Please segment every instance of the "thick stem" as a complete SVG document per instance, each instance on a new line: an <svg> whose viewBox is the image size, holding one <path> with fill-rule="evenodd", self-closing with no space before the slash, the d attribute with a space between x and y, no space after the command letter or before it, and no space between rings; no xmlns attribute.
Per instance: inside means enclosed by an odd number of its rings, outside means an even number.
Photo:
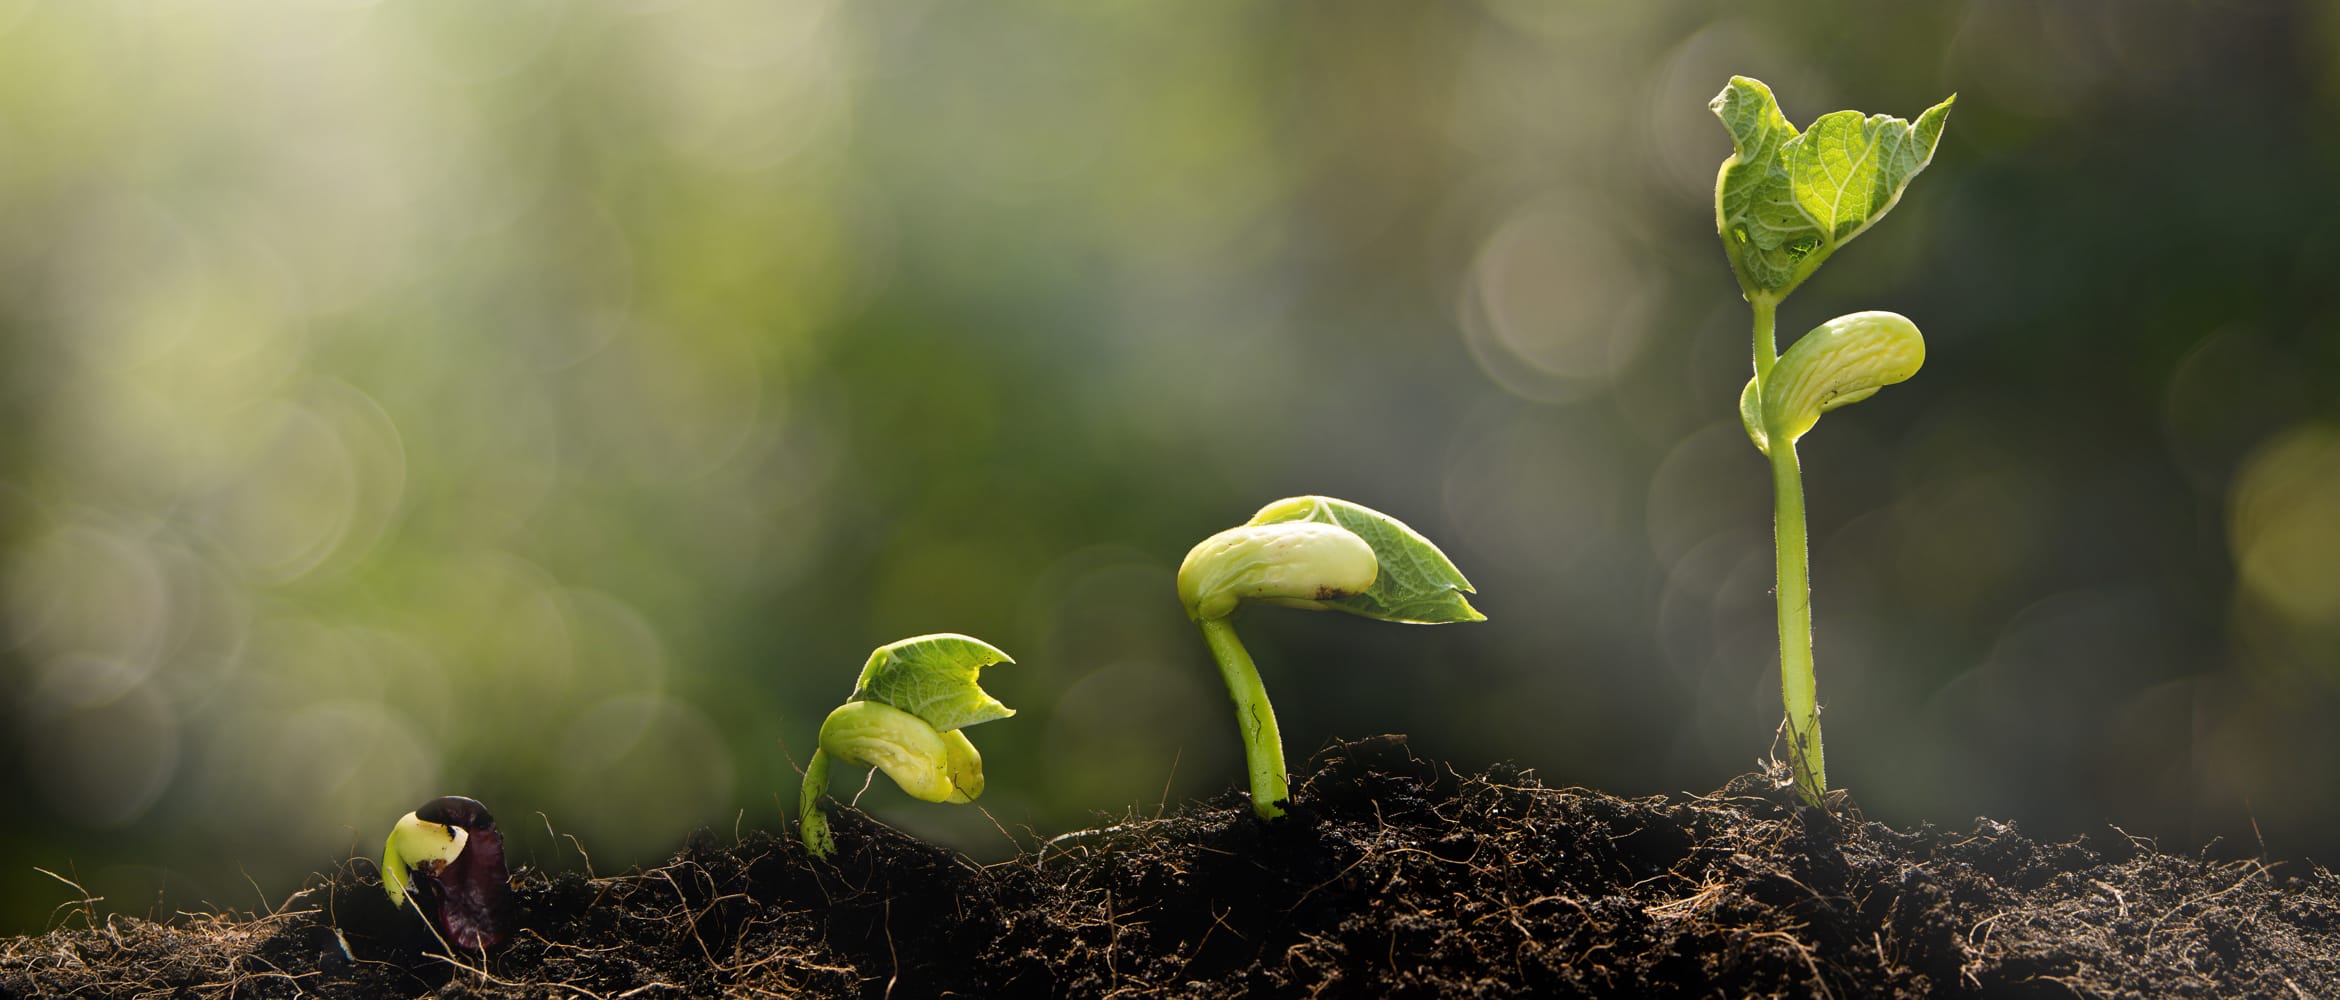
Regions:
<svg viewBox="0 0 2340 1000"><path fill-rule="evenodd" d="M1244 740L1255 814L1266 820L1283 816L1282 805L1290 796L1276 717L1252 660L1225 618L1211 618L1197 622L1218 664L1234 705Z"/></svg>
<svg viewBox="0 0 2340 1000"><path fill-rule="evenodd" d="M1827 787L1817 706L1811 620L1806 519L1795 442L1774 437L1770 446L1770 460L1775 496L1776 598L1780 641L1781 682L1793 777L1799 794L1809 805L1818 806Z"/></svg>
<svg viewBox="0 0 2340 1000"><path fill-rule="evenodd" d="M834 854L835 845L821 801L825 794L829 782L831 759L824 751L816 749L806 768L800 794L800 838L810 854L817 858L826 858Z"/></svg>
<svg viewBox="0 0 2340 1000"><path fill-rule="evenodd" d="M1766 378L1778 357L1775 328L1778 298L1759 293L1747 297L1754 316L1753 345L1754 372L1759 384Z"/></svg>

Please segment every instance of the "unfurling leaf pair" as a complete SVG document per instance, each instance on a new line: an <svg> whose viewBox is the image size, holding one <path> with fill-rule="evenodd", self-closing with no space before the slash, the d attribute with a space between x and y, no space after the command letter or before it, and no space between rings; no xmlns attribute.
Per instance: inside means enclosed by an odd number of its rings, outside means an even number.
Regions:
<svg viewBox="0 0 2340 1000"><path fill-rule="evenodd" d="M1800 134L1786 119L1767 86L1749 77L1734 77L1709 105L1731 134L1736 153L1724 161L1717 181L1716 214L1726 251L1748 296L1785 297L1837 250L1890 211L1912 179L1930 163L1956 97L1928 109L1913 123L1896 117L1840 111L1821 116Z"/></svg>
<svg viewBox="0 0 2340 1000"><path fill-rule="evenodd" d="M1313 610L1335 610L1386 621L1429 624L1485 620L1465 599L1473 587L1434 544L1396 519L1349 501L1305 495L1268 504L1244 525L1215 534L1193 548L1180 567L1176 584L1183 604L1203 633L1233 699L1245 745L1255 813L1264 819L1280 816L1289 791L1278 725L1254 663L1226 620L1245 600Z"/></svg>
<svg viewBox="0 0 2340 1000"><path fill-rule="evenodd" d="M1778 613L1785 729L1795 788L1806 802L1818 806L1827 788L1814 677L1805 515L1796 443L1827 411L1871 397L1882 387L1910 378L1924 362L1924 343L1912 321L1891 312L1862 312L1839 317L1805 334L1782 355L1775 350L1776 306L1838 250L1892 209L1911 180L1930 163L1955 98L1945 100L1911 121L1844 110L1823 116L1801 133L1788 122L1765 84L1736 76L1709 105L1731 134L1735 152L1722 163L1716 189L1717 230L1754 315L1753 375L1740 396L1740 416L1751 441L1768 457L1774 483Z"/></svg>
<svg viewBox="0 0 2340 1000"><path fill-rule="evenodd" d="M822 804L833 762L877 768L914 798L929 802L967 803L981 795L984 785L981 756L960 729L1015 714L981 689L977 681L982 667L1013 661L1005 653L975 638L954 634L937 634L906 639L878 648L871 655L849 700L827 716L819 732L818 747L806 769L800 800L800 838L813 856L828 857L836 850Z"/></svg>

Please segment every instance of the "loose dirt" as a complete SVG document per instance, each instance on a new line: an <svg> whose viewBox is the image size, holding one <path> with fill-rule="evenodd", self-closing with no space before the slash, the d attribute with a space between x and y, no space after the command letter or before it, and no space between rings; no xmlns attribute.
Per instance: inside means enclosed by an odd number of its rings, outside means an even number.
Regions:
<svg viewBox="0 0 2340 1000"><path fill-rule="evenodd" d="M723 844L704 832L661 867L605 877L524 869L515 875L522 930L488 954L449 955L412 911L392 911L368 862L352 862L258 919L83 917L45 935L0 940L0 996L175 997L967 997L2333 997L2340 993L2340 881L2324 868L2214 862L2163 852L2113 831L2069 843L2038 843L1989 820L1963 832L1888 829L1840 800L1826 813L1799 808L1767 779L1750 775L1707 797L1623 799L1587 790L1548 788L1518 768L1467 776L1412 755L1399 737L1332 746L1310 763L1290 817L1262 824L1236 792L1173 814L1056 837L1010 861L983 867L839 808L835 862L813 862L791 837L757 832Z"/></svg>

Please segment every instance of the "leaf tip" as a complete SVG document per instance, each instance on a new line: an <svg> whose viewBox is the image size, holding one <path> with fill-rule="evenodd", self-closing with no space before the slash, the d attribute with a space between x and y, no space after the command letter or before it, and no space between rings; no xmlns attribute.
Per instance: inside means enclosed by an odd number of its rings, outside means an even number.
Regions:
<svg viewBox="0 0 2340 1000"><path fill-rule="evenodd" d="M1769 96L1769 89L1762 82L1753 78L1733 74L1725 85L1709 103L1710 109L1719 115L1723 114L1725 107L1743 92L1752 91L1760 95Z"/></svg>

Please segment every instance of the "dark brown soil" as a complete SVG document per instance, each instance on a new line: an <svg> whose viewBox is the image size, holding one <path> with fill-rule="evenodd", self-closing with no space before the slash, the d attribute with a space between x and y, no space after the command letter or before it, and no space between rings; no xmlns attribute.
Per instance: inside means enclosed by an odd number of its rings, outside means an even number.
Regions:
<svg viewBox="0 0 2340 1000"><path fill-rule="evenodd" d="M1469 778L1412 756L1398 737L1336 746L1313 760L1291 817L1261 824L1234 792L1175 815L1059 837L1013 861L984 868L839 809L837 863L812 863L792 839L756 832L725 846L702 834L664 867L612 877L524 870L515 877L524 912L515 939L485 955L444 956L412 912L391 911L368 864L352 864L261 919L193 918L166 925L118 916L3 942L0 995L121 997L442 996L525 997L823 996L1854 997L2340 997L2340 881L2320 867L2297 871L2171 856L2117 834L2047 845L1985 820L1970 832L1899 831L1863 821L1845 804L1827 815L1795 809L1762 778L1743 778L1710 797L1623 799L1578 789L1550 789L1514 768Z"/></svg>

